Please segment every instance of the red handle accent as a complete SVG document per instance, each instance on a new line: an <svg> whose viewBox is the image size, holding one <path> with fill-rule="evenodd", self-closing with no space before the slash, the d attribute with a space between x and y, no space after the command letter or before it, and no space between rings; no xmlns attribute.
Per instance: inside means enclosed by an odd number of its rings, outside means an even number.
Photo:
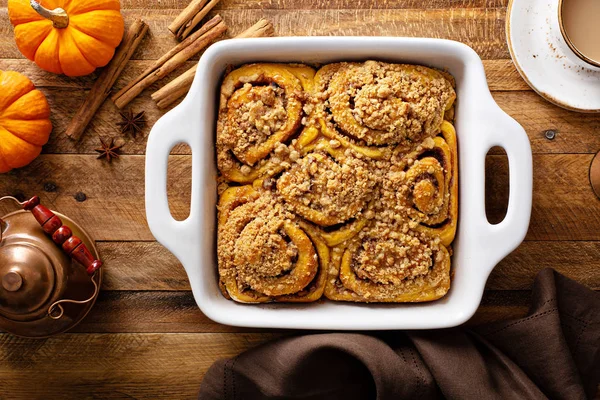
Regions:
<svg viewBox="0 0 600 400"><path fill-rule="evenodd" d="M58 245L62 247L67 254L85 267L88 275L92 275L104 264L99 260L95 259L80 238L73 236L71 229L67 226L63 225L61 219L46 207L40 204L39 196L35 196L23 204L24 209L32 212L32 213L45 232L51 236L53 241Z"/></svg>

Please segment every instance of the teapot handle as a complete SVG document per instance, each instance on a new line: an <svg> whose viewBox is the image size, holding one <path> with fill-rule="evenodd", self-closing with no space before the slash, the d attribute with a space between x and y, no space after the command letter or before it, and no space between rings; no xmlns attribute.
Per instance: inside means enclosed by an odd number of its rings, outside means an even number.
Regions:
<svg viewBox="0 0 600 400"><path fill-rule="evenodd" d="M89 250L79 237L74 236L70 228L62 223L61 219L46 207L40 204L39 196L35 196L22 204L24 210L31 211L34 216L45 232L51 236L53 241L58 245L62 247L67 254L85 267L87 274L91 276L103 265L102 261L95 259Z"/></svg>
<svg viewBox="0 0 600 400"><path fill-rule="evenodd" d="M84 266L88 275L93 276L96 271L103 265L102 261L94 258L89 250L79 237L74 236L70 228L62 223L61 219L46 207L40 204L40 200L37 195L24 202L20 202L16 199L9 196L0 198L0 200L8 199L16 201L25 210L30 211L46 233L51 236L52 240L58 245L72 258Z"/></svg>

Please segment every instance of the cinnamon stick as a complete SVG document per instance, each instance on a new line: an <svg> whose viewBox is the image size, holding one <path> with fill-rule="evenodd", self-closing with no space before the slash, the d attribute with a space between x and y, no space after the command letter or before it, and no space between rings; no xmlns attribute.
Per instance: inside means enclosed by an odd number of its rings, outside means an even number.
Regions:
<svg viewBox="0 0 600 400"><path fill-rule="evenodd" d="M262 18L252 26L246 30L236 36L235 38L247 38L270 37L275 35L273 24L269 20Z"/></svg>
<svg viewBox="0 0 600 400"><path fill-rule="evenodd" d="M152 99L156 102L157 106L162 109L166 108L179 98L186 94L191 86L197 69L197 64L196 64L178 77L151 95Z"/></svg>
<svg viewBox="0 0 600 400"><path fill-rule="evenodd" d="M180 40L185 39L198 24L217 4L221 0L192 0L190 4L183 10L169 26L168 29Z"/></svg>
<svg viewBox="0 0 600 400"><path fill-rule="evenodd" d="M197 64L163 87L152 94L151 96L159 108L163 109L168 107L175 101L186 94L191 86L197 69ZM274 35L274 28L272 24L269 20L263 18L246 30L235 37L236 38L247 38L266 37Z"/></svg>
<svg viewBox="0 0 600 400"><path fill-rule="evenodd" d="M203 35L223 21L220 15L216 15L196 32L185 40L175 46L151 65L136 78L130 82L118 92L111 97L113 101L120 97L149 75L155 70L163 65L168 60L177 54L197 40Z"/></svg>
<svg viewBox="0 0 600 400"><path fill-rule="evenodd" d="M188 6L181 11L181 12L175 19L168 27L169 31L177 37L177 32L191 20L197 13L201 11L208 1L209 0L192 0Z"/></svg>
<svg viewBox="0 0 600 400"><path fill-rule="evenodd" d="M191 86L191 81L190 83L186 83L182 86L168 92L164 98L159 100L155 99L157 106L161 109L165 109L180 98L187 94ZM193 82L193 74L191 80Z"/></svg>
<svg viewBox="0 0 600 400"><path fill-rule="evenodd" d="M177 68L190 58L204 49L227 30L227 26L222 21L221 16L216 16L192 36L182 42L162 57L149 68L111 98L116 106L120 109L122 109L145 89Z"/></svg>
<svg viewBox="0 0 600 400"><path fill-rule="evenodd" d="M148 30L148 26L143 20L139 19L134 21L125 34L121 43L112 59L109 63L102 71L90 91L87 97L75 114L66 129L66 135L71 139L76 141L80 139L89 123L97 111L109 95L112 87L122 72L125 66L138 46L141 42Z"/></svg>

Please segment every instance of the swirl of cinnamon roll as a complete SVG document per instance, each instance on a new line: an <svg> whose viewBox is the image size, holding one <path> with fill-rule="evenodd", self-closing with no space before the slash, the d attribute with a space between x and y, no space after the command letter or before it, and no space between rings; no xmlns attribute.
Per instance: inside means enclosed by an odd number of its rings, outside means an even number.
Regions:
<svg viewBox="0 0 600 400"><path fill-rule="evenodd" d="M328 226L344 223L351 219L356 219L366 207L372 195L376 182L367 163L341 148L333 148L328 140L320 140L303 148L303 156L295 161L277 180L277 191L294 213L320 226Z"/></svg>
<svg viewBox="0 0 600 400"><path fill-rule="evenodd" d="M296 222L290 214L266 192L261 192L248 185L228 188L221 196L218 207L218 267L221 289L224 295L236 301L246 303L256 303L276 301L297 302L308 302L317 300L321 296L324 289L329 250L316 233L313 228L302 222Z"/></svg>
<svg viewBox="0 0 600 400"><path fill-rule="evenodd" d="M456 97L452 84L442 73L423 66L385 63L376 61L368 61L364 63L346 63L330 64L320 69L315 76L315 91L321 97L320 122L323 134L369 157L378 159L386 158L386 148L393 146L408 148L426 138L435 136L439 130L446 110L450 109Z"/></svg>
<svg viewBox="0 0 600 400"><path fill-rule="evenodd" d="M383 183L382 200L383 207L391 209L410 219L409 228L424 232L431 236L439 236L444 246L449 246L454 238L457 224L458 204L457 146L455 129L449 121L443 121L440 135L432 139L425 140L417 149L407 155L403 155L399 161L393 164L386 178Z"/></svg>
<svg viewBox="0 0 600 400"><path fill-rule="evenodd" d="M229 181L244 183L250 183L274 166L268 162L268 158L278 145L285 142L298 131L304 118L303 103L305 92L311 90L315 71L309 67L301 65L266 64L253 64L243 66L229 73L224 79L221 89L216 141L217 153L217 162L220 173Z"/></svg>
<svg viewBox="0 0 600 400"><path fill-rule="evenodd" d="M416 232L403 233L399 227L382 223L374 223L350 240L346 246L335 248L333 252L331 272L324 294L331 300L363 302L420 302L436 300L446 294L450 285L450 256L448 250L435 238Z"/></svg>

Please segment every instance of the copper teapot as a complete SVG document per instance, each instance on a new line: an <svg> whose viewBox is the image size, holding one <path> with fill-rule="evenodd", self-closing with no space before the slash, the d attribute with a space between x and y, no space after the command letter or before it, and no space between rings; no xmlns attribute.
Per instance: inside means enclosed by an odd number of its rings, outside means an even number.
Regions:
<svg viewBox="0 0 600 400"><path fill-rule="evenodd" d="M12 200L23 208L0 218L0 330L24 337L40 338L54 335L70 329L82 320L92 307L98 295L102 277L101 270L102 263L92 240L78 225L66 216L53 212L39 203L40 199L36 196L22 203L12 197L1 197L0 201Z"/></svg>

